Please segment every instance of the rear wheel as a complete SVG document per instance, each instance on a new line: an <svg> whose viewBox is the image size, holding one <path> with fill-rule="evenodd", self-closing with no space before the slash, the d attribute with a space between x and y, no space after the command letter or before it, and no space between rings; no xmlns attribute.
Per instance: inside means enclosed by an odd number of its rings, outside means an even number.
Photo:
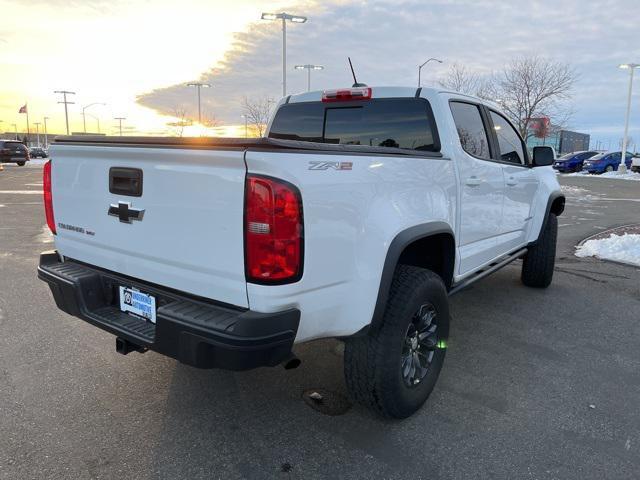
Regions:
<svg viewBox="0 0 640 480"><path fill-rule="evenodd" d="M16 165L20 166L24 166L26 162L24 161L20 161L16 163L18 164Z"/></svg>
<svg viewBox="0 0 640 480"><path fill-rule="evenodd" d="M605 172L610 172L614 171L614 167L611 165L607 165L605 169Z"/></svg>
<svg viewBox="0 0 640 480"><path fill-rule="evenodd" d="M549 286L552 280L555 263L556 246L557 236L557 216L550 212L544 229L539 238L537 243L529 249L523 260L521 279L526 286L538 288L545 288Z"/></svg>
<svg viewBox="0 0 640 480"><path fill-rule="evenodd" d="M406 418L419 409L431 393L441 370L444 360L449 329L449 314L447 293L442 279L436 274L428 270L399 264L395 273L386 309L381 326L373 328L366 336L348 339L345 346L344 371L349 393L355 401L372 409L384 417L397 418Z"/></svg>

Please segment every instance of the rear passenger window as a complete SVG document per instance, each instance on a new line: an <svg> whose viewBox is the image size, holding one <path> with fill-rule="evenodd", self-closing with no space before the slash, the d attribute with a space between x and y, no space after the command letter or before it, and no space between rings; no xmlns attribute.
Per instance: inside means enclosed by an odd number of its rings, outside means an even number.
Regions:
<svg viewBox="0 0 640 480"><path fill-rule="evenodd" d="M473 156L485 159L490 159L490 154L487 135L481 115L478 106L472 104L460 102L451 102L450 106L462 148L468 153Z"/></svg>
<svg viewBox="0 0 640 480"><path fill-rule="evenodd" d="M504 117L492 111L490 113L498 141L500 152L500 159L503 161L521 165L525 164L525 158L522 140L519 135L507 120Z"/></svg>

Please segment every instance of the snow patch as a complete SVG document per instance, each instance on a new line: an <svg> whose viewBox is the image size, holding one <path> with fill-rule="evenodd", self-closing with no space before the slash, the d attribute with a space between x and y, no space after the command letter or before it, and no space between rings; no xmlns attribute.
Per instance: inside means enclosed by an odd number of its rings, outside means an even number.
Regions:
<svg viewBox="0 0 640 480"><path fill-rule="evenodd" d="M625 234L621 235L612 235L607 238L588 240L581 245L576 247L575 255L579 257L587 257L592 256L597 258L616 261L636 266L640 266L640 234Z"/></svg>
<svg viewBox="0 0 640 480"><path fill-rule="evenodd" d="M597 175L593 175L583 171L584 172L578 172L565 175L566 176L574 176L605 179L623 180L640 181L640 173L628 171L624 174L619 173L616 171L611 172L607 172Z"/></svg>

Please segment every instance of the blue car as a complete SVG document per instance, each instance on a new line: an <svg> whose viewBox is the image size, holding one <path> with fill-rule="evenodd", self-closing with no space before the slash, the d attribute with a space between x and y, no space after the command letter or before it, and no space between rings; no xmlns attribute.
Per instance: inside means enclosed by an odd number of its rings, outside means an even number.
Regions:
<svg viewBox="0 0 640 480"><path fill-rule="evenodd" d="M596 151L579 151L566 154L555 161L552 167L562 173L574 172L578 172L582 170L584 161L600 153Z"/></svg>
<svg viewBox="0 0 640 480"><path fill-rule="evenodd" d="M617 171L621 160L621 151L615 152L602 153L594 156L583 162L583 170L587 171L591 173L601 174L605 172ZM627 151L625 158L625 165L630 169L633 156L633 154Z"/></svg>

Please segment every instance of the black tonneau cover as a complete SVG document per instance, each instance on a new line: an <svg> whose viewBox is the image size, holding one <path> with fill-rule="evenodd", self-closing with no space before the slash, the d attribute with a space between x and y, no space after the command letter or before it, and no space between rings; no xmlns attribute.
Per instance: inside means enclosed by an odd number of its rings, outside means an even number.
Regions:
<svg viewBox="0 0 640 480"><path fill-rule="evenodd" d="M302 141L272 139L267 137L249 139L245 138L217 137L192 137L104 136L74 135L76 136L56 136L53 144L113 147L152 147L194 149L230 149L235 150L288 151L327 153L355 155L381 155L425 157L432 158L442 158L442 154L438 152L422 151L397 148L360 145L318 143Z"/></svg>

